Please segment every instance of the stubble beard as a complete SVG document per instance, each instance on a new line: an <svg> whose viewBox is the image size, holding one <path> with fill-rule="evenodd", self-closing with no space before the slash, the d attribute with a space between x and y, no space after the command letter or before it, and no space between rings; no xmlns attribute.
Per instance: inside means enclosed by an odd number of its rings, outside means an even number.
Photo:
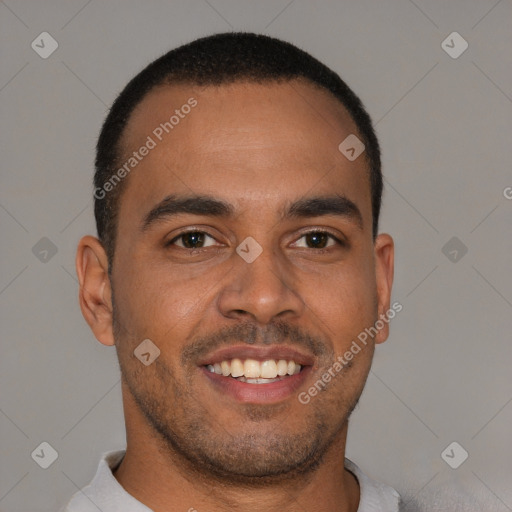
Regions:
<svg viewBox="0 0 512 512"><path fill-rule="evenodd" d="M247 430L230 431L211 415L194 395L192 387L179 382L169 367L159 358L146 368L132 354L137 342L130 337L119 322L114 307L113 322L114 334L122 379L150 429L159 449L170 461L170 466L179 467L184 473L205 480L214 480L223 485L241 485L251 487L269 486L293 479L309 479L321 464L330 448L339 440L362 391L348 399L338 395L328 388L299 412L302 416L299 428L292 432L286 428L287 414L279 414L283 404L241 406L241 422L246 422ZM285 429L268 428L271 419L274 426L283 424ZM281 422L276 421L281 415Z"/></svg>

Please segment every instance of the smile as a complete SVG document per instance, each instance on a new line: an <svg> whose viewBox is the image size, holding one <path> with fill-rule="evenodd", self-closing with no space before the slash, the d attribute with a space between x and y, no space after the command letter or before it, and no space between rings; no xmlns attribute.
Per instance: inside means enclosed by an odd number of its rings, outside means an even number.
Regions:
<svg viewBox="0 0 512 512"><path fill-rule="evenodd" d="M271 359L260 361L250 358L243 360L236 358L230 360L226 360L213 364L206 365L207 370L212 373L226 377L230 377L242 382L253 384L267 384L279 381L286 377L300 373L302 366L293 360L279 359L280 360Z"/></svg>
<svg viewBox="0 0 512 512"><path fill-rule="evenodd" d="M239 344L214 351L197 362L202 374L206 379L218 400L234 400L239 403L263 404L271 404L284 401L296 395L306 384L313 372L315 358L311 355L290 346L259 347Z"/></svg>

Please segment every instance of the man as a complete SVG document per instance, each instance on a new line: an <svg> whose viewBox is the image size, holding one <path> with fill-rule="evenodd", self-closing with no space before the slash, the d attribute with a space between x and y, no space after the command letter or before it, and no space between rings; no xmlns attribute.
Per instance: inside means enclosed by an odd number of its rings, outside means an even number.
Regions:
<svg viewBox="0 0 512 512"><path fill-rule="evenodd" d="M345 454L348 420L363 389L371 365L375 344L387 340L393 272L393 241L388 234L377 234L382 186L379 146L370 121L359 99L336 74L300 49L276 39L248 33L227 33L200 39L165 54L137 75L118 96L104 124L97 146L95 185L95 212L99 239L86 235L79 243L76 260L82 313L99 342L116 347L120 365L127 440L127 449L103 456L93 482L75 495L65 510L69 512L98 511L280 511L385 512L398 510L399 494L390 487L370 480Z"/></svg>

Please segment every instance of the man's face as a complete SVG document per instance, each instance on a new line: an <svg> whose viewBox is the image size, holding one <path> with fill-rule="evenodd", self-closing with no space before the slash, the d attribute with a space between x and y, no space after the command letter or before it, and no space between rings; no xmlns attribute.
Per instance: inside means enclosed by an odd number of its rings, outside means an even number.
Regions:
<svg viewBox="0 0 512 512"><path fill-rule="evenodd" d="M195 465L220 476L266 476L304 471L311 467L342 434L347 418L359 398L370 367L374 348L372 341L305 406L297 397L309 389L349 348L353 340L383 312L389 297L379 291L372 227L371 197L365 155L351 162L337 148L342 140L358 131L343 107L327 93L301 82L265 85L239 83L217 87L178 86L157 88L135 109L123 138L126 159L151 137L157 143L130 173L121 199L112 281L115 303L114 330L122 374L130 396L124 399L133 414L143 416L173 451ZM164 201L172 195L175 200L203 195L231 206L231 214L213 215L214 207L195 213L171 214ZM192 97L198 102L160 141L154 134L154 130ZM215 369L240 375L238 358L247 376L263 369L271 375L287 366L287 375L256 382L210 371ZM148 337L160 349L160 356L146 367L132 353ZM329 209L301 208L298 215L287 215L292 204L314 198L331 198Z"/></svg>

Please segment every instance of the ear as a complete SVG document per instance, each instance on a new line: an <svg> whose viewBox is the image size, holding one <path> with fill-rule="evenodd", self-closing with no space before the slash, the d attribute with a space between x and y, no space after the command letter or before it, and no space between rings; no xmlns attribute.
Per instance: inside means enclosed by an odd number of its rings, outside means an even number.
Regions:
<svg viewBox="0 0 512 512"><path fill-rule="evenodd" d="M374 245L375 264L378 304L378 320L383 320L384 327L378 331L374 339L376 344L386 341L389 335L389 319L386 318L386 313L390 308L391 291L392 287L394 271L394 243L392 237L387 234L381 234L376 237Z"/></svg>
<svg viewBox="0 0 512 512"><path fill-rule="evenodd" d="M85 236L79 242L76 257L76 269L79 281L79 300L82 313L98 341L105 345L114 345L112 318L111 284L108 274L108 261L106 253L100 241L92 236Z"/></svg>

